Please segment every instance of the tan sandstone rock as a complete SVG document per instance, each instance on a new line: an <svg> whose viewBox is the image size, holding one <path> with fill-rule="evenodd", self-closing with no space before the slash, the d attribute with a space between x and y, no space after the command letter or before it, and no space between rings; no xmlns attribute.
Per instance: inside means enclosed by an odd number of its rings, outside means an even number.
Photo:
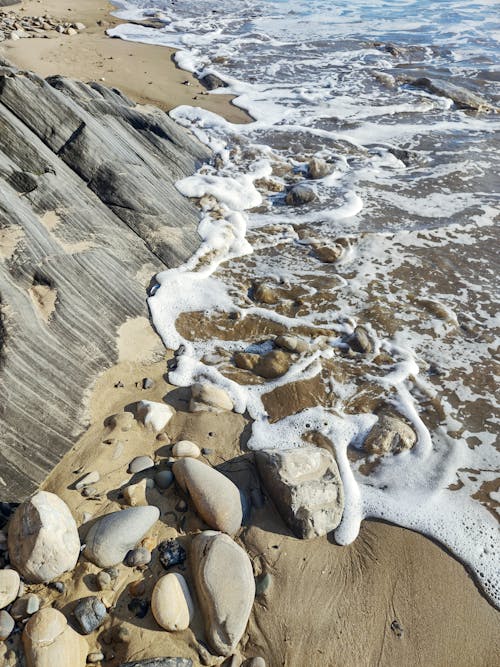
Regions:
<svg viewBox="0 0 500 667"><path fill-rule="evenodd" d="M194 612L194 607L187 583L182 575L178 573L169 573L159 579L155 585L152 593L151 606L152 612L158 624L165 629L169 631L179 631L187 629Z"/></svg>
<svg viewBox="0 0 500 667"><path fill-rule="evenodd" d="M65 616L60 612L52 608L44 608L35 614L27 623L23 633L23 638L27 667L85 667L88 648L87 642L67 624Z"/></svg>

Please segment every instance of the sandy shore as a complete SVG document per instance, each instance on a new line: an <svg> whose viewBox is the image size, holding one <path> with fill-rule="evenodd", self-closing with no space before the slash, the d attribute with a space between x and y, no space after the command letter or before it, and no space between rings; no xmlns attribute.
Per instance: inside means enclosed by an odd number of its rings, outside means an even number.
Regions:
<svg viewBox="0 0 500 667"><path fill-rule="evenodd" d="M96 0L85 0L69 8L70 3L61 0L28 0L22 3L22 12L27 16L38 16L46 14L61 21L82 22L87 26L85 30L73 36L61 35L52 31L49 38L37 38L1 42L0 53L20 68L31 70L45 77L58 74L88 81L93 80L102 81L108 86L117 87L137 102L150 103L167 110L183 104L200 106L223 116L231 122L244 123L249 121L248 114L231 104L231 97L227 95L209 95L192 75L177 68L172 58L174 50L164 47L128 42L118 39L111 39L105 35L106 29L122 22L109 14L115 8L108 2ZM4 9L20 9L19 4Z"/></svg>
<svg viewBox="0 0 500 667"><path fill-rule="evenodd" d="M252 517L238 539L250 555L255 575L271 574L270 586L258 595L240 648L243 657L263 655L269 667L400 667L495 667L500 653L499 614L480 594L463 566L433 542L415 533L377 522L364 522L359 538L350 547L339 547L326 538L304 541L294 538L268 500ZM254 472L244 446L248 420L238 414L188 413L187 391L170 386L166 378L168 355L146 319L128 321L117 339L120 362L100 377L89 402L90 428L49 477L43 487L60 495L70 508L79 525L87 519L121 508L120 491L132 478L127 472L128 463L137 455L149 455L159 462L168 456L168 443L187 438L212 451L204 459L212 466L228 463L226 468L243 486L255 483ZM227 96L199 95L201 88L190 76L174 67L169 49L108 39L97 20L117 23L109 14L110 5L88 0L70 11L62 0L23 3L27 16L48 13L61 19L84 22L89 28L75 36L24 40L2 45L0 52L19 66L46 75L61 74L86 80L103 78L107 85L118 87L137 101L157 104L165 109L194 103L217 112L234 122L245 122L247 116L231 104ZM106 592L106 603L114 608L112 626L125 625L128 635L127 642L97 643L97 632L89 637L89 650L102 650L109 658L102 664L115 667L125 660L170 654L191 658L195 666L208 663L199 654L199 641L203 639L202 621L198 610L191 628L181 633L166 633L156 625L150 613L140 620L127 608L132 596L127 586L139 579L145 579L144 599L149 599L156 578L164 573L156 555L145 574L122 565L116 590ZM150 432L136 424L126 435L111 432L108 419L141 399L164 400L178 411L167 430L167 440L157 441ZM180 497L174 486L162 493L152 488L148 501L160 507L165 520L152 530L155 543L176 535L188 545L191 536L202 524L193 511L178 511ZM64 576L65 590L63 594L42 585L28 588L70 616L77 599L97 592L89 584L99 569L83 561L74 572ZM84 498L74 487L74 482L91 469L100 471L96 498ZM8 647L0 642L0 664L11 665L7 656ZM154 381L151 389L142 389L143 377Z"/></svg>

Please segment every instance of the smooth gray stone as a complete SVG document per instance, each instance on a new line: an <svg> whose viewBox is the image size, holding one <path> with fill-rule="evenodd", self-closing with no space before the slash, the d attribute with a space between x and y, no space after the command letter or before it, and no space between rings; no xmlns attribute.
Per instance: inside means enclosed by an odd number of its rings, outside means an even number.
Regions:
<svg viewBox="0 0 500 667"><path fill-rule="evenodd" d="M122 663L119 667L192 667L193 663L191 659L168 657L157 657L159 658L154 658Z"/></svg>
<svg viewBox="0 0 500 667"><path fill-rule="evenodd" d="M128 469L128 473L137 473L150 468L154 467L154 461L150 457L146 456L140 456L134 458L130 463Z"/></svg>
<svg viewBox="0 0 500 667"><path fill-rule="evenodd" d="M139 506L108 514L97 520L95 524L90 528L86 538L86 546L84 552L85 557L100 567L109 567L121 563L129 551L132 550L158 519L160 515L159 508L152 506Z"/></svg>
<svg viewBox="0 0 500 667"><path fill-rule="evenodd" d="M173 482L174 478L173 473L169 470L162 470L155 474L155 482L158 487L163 490L167 489Z"/></svg>
<svg viewBox="0 0 500 667"><path fill-rule="evenodd" d="M74 611L74 614L82 630L85 634L89 634L98 628L103 623L107 616L106 606L95 596L91 596L81 600L77 605Z"/></svg>
<svg viewBox="0 0 500 667"><path fill-rule="evenodd" d="M0 610L0 642L8 638L13 630L15 625L15 622L11 615L5 610Z"/></svg>
<svg viewBox="0 0 500 667"><path fill-rule="evenodd" d="M190 175L211 155L207 149L160 110L145 112L117 90L53 76L46 81L33 74L21 73L0 57L0 227L10 249L0 255L0 393L2 397L0 467L9 484L0 488L0 500L21 500L34 491L87 427L83 400L98 375L117 361L116 331L128 318L148 317L145 287L140 277L184 262L198 246L198 212L193 203L176 191L175 180Z"/></svg>

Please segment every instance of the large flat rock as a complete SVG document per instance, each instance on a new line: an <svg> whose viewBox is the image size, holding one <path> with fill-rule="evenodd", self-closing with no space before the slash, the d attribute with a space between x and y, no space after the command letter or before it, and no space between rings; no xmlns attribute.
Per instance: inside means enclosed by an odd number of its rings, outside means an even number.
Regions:
<svg viewBox="0 0 500 667"><path fill-rule="evenodd" d="M186 261L198 245L196 208L175 189L175 181L194 172L199 164L210 157L208 150L160 110L136 105L116 90L57 77L44 80L34 74L18 71L0 62L0 500L20 501L34 490L85 429L84 396L98 375L117 360L116 331L128 318L147 315L146 287L136 276L148 276Z"/></svg>

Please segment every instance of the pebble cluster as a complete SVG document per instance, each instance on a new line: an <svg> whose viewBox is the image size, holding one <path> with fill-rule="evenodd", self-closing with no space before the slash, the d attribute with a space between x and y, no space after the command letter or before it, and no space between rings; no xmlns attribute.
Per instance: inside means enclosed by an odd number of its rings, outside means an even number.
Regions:
<svg viewBox="0 0 500 667"><path fill-rule="evenodd" d="M45 38L49 37L51 32L54 32L70 36L75 35L79 32L85 30L86 26L82 23L78 22L72 23L66 21L62 22L46 14L42 16L25 16L22 11L11 10L0 12L0 42L8 39L13 40L18 40L22 38Z"/></svg>

